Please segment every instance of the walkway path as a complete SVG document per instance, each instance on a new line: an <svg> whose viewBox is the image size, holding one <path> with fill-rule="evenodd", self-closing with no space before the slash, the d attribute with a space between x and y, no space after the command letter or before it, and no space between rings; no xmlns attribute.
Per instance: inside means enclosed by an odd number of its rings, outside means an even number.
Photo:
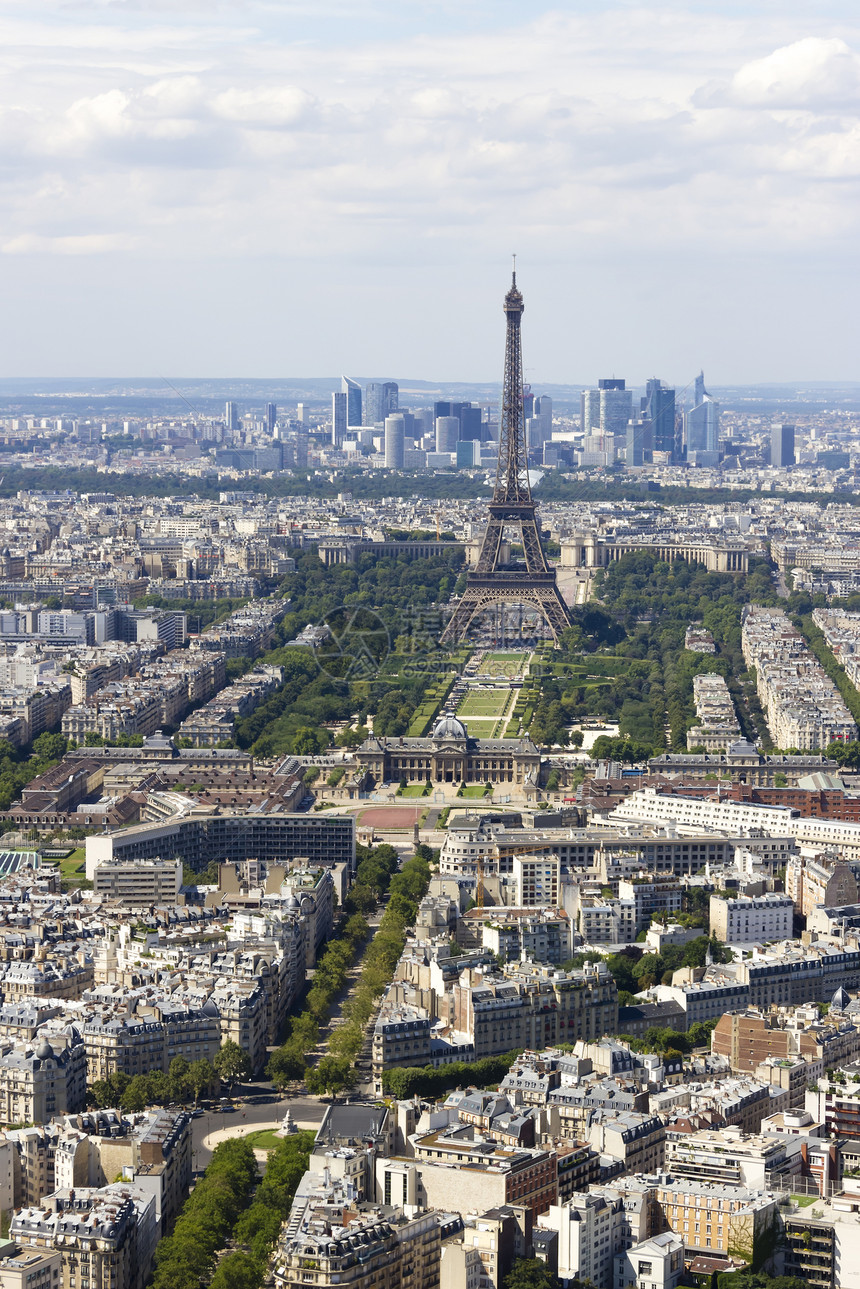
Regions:
<svg viewBox="0 0 860 1289"><path fill-rule="evenodd" d="M192 1165L195 1172L203 1171L210 1161L213 1148L222 1141L237 1138L263 1129L281 1127L285 1111L289 1107L293 1120L298 1127L316 1129L322 1121L329 1104L307 1094L279 1097L272 1088L270 1097L263 1104L240 1103L236 1110L225 1112L213 1110L192 1121Z"/></svg>
<svg viewBox="0 0 860 1289"><path fill-rule="evenodd" d="M232 1140L265 1130L277 1131L283 1124L283 1117L270 1122L233 1124L226 1128L214 1130L200 1142L203 1148L210 1155L220 1143L228 1140ZM294 1117L293 1121L298 1129L308 1129L316 1131L319 1127L328 1105L319 1104L319 1116L311 1119ZM255 1155L259 1163L265 1163L269 1148L255 1148Z"/></svg>

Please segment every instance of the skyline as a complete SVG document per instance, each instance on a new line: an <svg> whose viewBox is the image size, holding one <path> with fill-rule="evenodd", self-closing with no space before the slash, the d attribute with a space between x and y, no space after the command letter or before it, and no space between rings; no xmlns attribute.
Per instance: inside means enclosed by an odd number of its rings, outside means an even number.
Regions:
<svg viewBox="0 0 860 1289"><path fill-rule="evenodd" d="M0 376L109 377L119 371L259 378L276 371L422 371L443 382L499 381L500 292L514 251L525 296L524 378L536 384L577 384L615 370L637 385L656 372L671 380L705 367L713 385L858 381L851 323L860 203L860 19L843 3L777 6L766 0L726 6L694 1L657 6L565 4L528 11L513 3L375 5L362 11L331 5L113 3L83 0L62 10L12 1L2 6L4 173L0 186L0 262L6 307Z"/></svg>

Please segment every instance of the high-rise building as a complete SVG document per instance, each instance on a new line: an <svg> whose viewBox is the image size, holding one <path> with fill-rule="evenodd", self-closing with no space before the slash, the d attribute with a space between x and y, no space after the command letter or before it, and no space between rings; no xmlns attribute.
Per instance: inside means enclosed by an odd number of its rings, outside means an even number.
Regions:
<svg viewBox="0 0 860 1289"><path fill-rule="evenodd" d="M347 428L362 426L362 392L361 387L357 382L342 375L341 382L341 392L347 396Z"/></svg>
<svg viewBox="0 0 860 1289"><path fill-rule="evenodd" d="M533 401L533 415L527 422L527 441L529 452L540 454L544 443L552 438L552 399L546 395L536 397Z"/></svg>
<svg viewBox="0 0 860 1289"><path fill-rule="evenodd" d="M795 426L791 424L774 424L771 429L771 465L777 467L786 467L796 464L795 451Z"/></svg>
<svg viewBox="0 0 860 1289"><path fill-rule="evenodd" d="M590 436L600 431L600 412L599 391L594 389L582 389L581 394L581 423L584 436Z"/></svg>
<svg viewBox="0 0 860 1289"><path fill-rule="evenodd" d="M719 463L719 403L713 399L705 388L703 372L695 378L694 391L694 407L686 414L685 423L686 453L688 464L712 467Z"/></svg>
<svg viewBox="0 0 860 1289"><path fill-rule="evenodd" d="M308 405L300 401L297 405L296 418L299 422L305 425L309 423L309 410Z"/></svg>
<svg viewBox="0 0 860 1289"><path fill-rule="evenodd" d="M405 457L405 420L402 415L394 414L385 418L384 455L385 467L392 469L403 469Z"/></svg>
<svg viewBox="0 0 860 1289"><path fill-rule="evenodd" d="M365 404L364 408L365 424L371 426L384 422L387 417L398 411L399 401L399 386L394 382L379 382L368 384L365 390Z"/></svg>
<svg viewBox="0 0 860 1289"><path fill-rule="evenodd" d="M625 389L625 379L603 378L598 381L600 431L604 436L611 435L625 436L627 425L632 416L632 391Z"/></svg>
<svg viewBox="0 0 860 1289"><path fill-rule="evenodd" d="M646 382L646 393L641 402L642 418L650 422L653 451L667 454L670 461L674 459L675 447L675 390L666 386L661 380L651 379Z"/></svg>
<svg viewBox="0 0 860 1289"><path fill-rule="evenodd" d="M463 405L460 414L460 436L461 440L481 441L483 437L483 428L481 408L468 403Z"/></svg>
<svg viewBox="0 0 860 1289"><path fill-rule="evenodd" d="M456 445L456 464L458 468L471 468L480 466L480 443L476 440L459 440Z"/></svg>
<svg viewBox="0 0 860 1289"><path fill-rule="evenodd" d="M586 437L599 439L600 443L594 446L599 450L603 450L606 436L618 436L622 441L627 433L627 426L633 415L632 391L626 389L625 380L618 378L601 378L598 382L598 388L581 391L582 430Z"/></svg>
<svg viewBox="0 0 860 1289"><path fill-rule="evenodd" d="M444 417L456 417L459 421L459 440L482 440L482 426L481 409L470 402L456 402L440 400L434 403L433 413L434 421Z"/></svg>
<svg viewBox="0 0 860 1289"><path fill-rule="evenodd" d="M228 431L234 431L238 430L239 424L238 408L236 402L228 400L225 404L225 425Z"/></svg>
<svg viewBox="0 0 860 1289"><path fill-rule="evenodd" d="M348 414L348 392L333 392L332 397L332 432L331 441L333 446L340 447L345 440L348 426L347 422Z"/></svg>
<svg viewBox="0 0 860 1289"><path fill-rule="evenodd" d="M265 421L267 431L270 437L273 436L277 421L277 408L276 404L272 402L267 402L265 409Z"/></svg>
<svg viewBox="0 0 860 1289"><path fill-rule="evenodd" d="M455 452L457 443L460 439L460 421L458 417L451 415L438 417L435 422L436 442L436 452L441 453Z"/></svg>
<svg viewBox="0 0 860 1289"><path fill-rule="evenodd" d="M635 421L631 419L628 424L626 431L626 466L631 467L640 467L645 463L650 435L650 423L640 419Z"/></svg>
<svg viewBox="0 0 860 1289"><path fill-rule="evenodd" d="M432 407L415 409L411 414L413 425L413 434L416 439L420 439L427 435L435 434L435 418Z"/></svg>

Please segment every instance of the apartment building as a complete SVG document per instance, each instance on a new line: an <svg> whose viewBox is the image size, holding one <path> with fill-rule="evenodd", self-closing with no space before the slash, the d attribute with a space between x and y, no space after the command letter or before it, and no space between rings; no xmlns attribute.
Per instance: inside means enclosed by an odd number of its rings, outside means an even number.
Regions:
<svg viewBox="0 0 860 1289"><path fill-rule="evenodd" d="M513 874L517 895L517 904L521 907L558 907L560 899L560 872L561 862L558 857L547 855L516 855L513 860Z"/></svg>
<svg viewBox="0 0 860 1289"><path fill-rule="evenodd" d="M860 950L846 947L839 940L832 942L820 941L798 948L793 941L786 942L784 947L752 952L752 956L731 966L737 980L746 983L749 992L748 1003L760 1009L774 1005L796 1006L811 1002L830 1002L838 989L855 990L860 988Z"/></svg>
<svg viewBox="0 0 860 1289"><path fill-rule="evenodd" d="M0 968L0 989L4 1003L12 1003L20 999L42 999L77 1000L93 982L93 964L83 947L73 955L67 954L49 960L45 945L40 943L33 958L25 961L13 961Z"/></svg>
<svg viewBox="0 0 860 1289"><path fill-rule="evenodd" d="M851 1070L851 1077L841 1073L831 1077L827 1075L821 1076L806 1092L804 1109L817 1121L824 1122L829 1135L850 1138L860 1138L860 1081L855 1082L853 1076L859 1071Z"/></svg>
<svg viewBox="0 0 860 1289"><path fill-rule="evenodd" d="M240 679L224 689L183 721L179 728L179 737L190 740L193 747L216 747L220 741L231 738L237 720L243 719L249 715L280 687L285 672L282 667L260 664Z"/></svg>
<svg viewBox="0 0 860 1289"><path fill-rule="evenodd" d="M803 1280L816 1289L860 1289L860 1199L853 1193L836 1194L828 1201L817 1201L814 1207L797 1208L784 1215L783 1222L784 1246L784 1274Z"/></svg>
<svg viewBox="0 0 860 1289"><path fill-rule="evenodd" d="M801 1138L744 1133L736 1127L717 1130L705 1129L666 1141L665 1170L677 1179L712 1182L761 1189L767 1187L769 1174L784 1172L790 1160L801 1152Z"/></svg>
<svg viewBox="0 0 860 1289"><path fill-rule="evenodd" d="M89 836L86 841L86 874L92 880L96 865L110 859L180 859L196 870L201 870L213 861L233 863L254 859L276 864L302 857L312 865L346 864L351 872L355 870L355 822L352 816L326 816L284 813L231 815L221 812L174 819L166 823L135 825L108 835Z"/></svg>
<svg viewBox="0 0 860 1289"><path fill-rule="evenodd" d="M860 614L832 608L815 608L813 612L813 620L822 632L828 645L844 668L849 679L856 687L860 681Z"/></svg>
<svg viewBox="0 0 860 1289"><path fill-rule="evenodd" d="M421 1067L431 1062L431 1021L425 1009L405 1004L384 1006L381 1010L373 1030L372 1041L372 1062L374 1071L380 1081L384 1070L404 1066L414 1066Z"/></svg>
<svg viewBox="0 0 860 1289"><path fill-rule="evenodd" d="M571 957L572 949L570 917L563 911L550 908L534 909L472 909L465 916L466 925L480 930L480 944L504 962L520 960L523 956L534 961L559 965Z"/></svg>
<svg viewBox="0 0 860 1289"><path fill-rule="evenodd" d="M554 1151L510 1146L485 1140L472 1126L457 1123L444 1129L411 1137L415 1158L377 1159L376 1164L377 1194L402 1194L398 1187L405 1187L409 1202L448 1212L461 1210L463 1193L469 1194L468 1210L482 1212L513 1204L527 1210L533 1220L558 1200L557 1158Z"/></svg>
<svg viewBox="0 0 860 1289"><path fill-rule="evenodd" d="M628 1112L617 1113L606 1110L597 1110L591 1115L587 1130L583 1133L595 1150L613 1157L623 1163L623 1171L631 1173L647 1173L659 1171L664 1166L666 1135L664 1124L660 1118L646 1113Z"/></svg>
<svg viewBox="0 0 860 1289"><path fill-rule="evenodd" d="M683 1029L687 1029L696 1022L718 1019L726 1012L747 1007L750 1001L750 989L749 984L730 979L720 981L704 980L699 982L680 985L657 985L649 992L659 1003L674 1003L684 1015Z"/></svg>
<svg viewBox="0 0 860 1289"><path fill-rule="evenodd" d="M783 1009L766 1013L751 1008L721 1016L712 1034L712 1051L726 1057L735 1072L754 1073L765 1063L802 1061L809 1072L809 1081L813 1080L819 1067L840 1065L860 1055L860 1032L850 1020L839 1018L822 1020L807 1008L801 1008L795 1016Z"/></svg>
<svg viewBox="0 0 860 1289"><path fill-rule="evenodd" d="M563 1136L568 1137L584 1134L595 1110L606 1110L614 1113L643 1112L648 1110L648 1093L633 1085L625 1085L617 1079L606 1078L601 1080L587 1081L577 1086L561 1086L548 1094L547 1105L557 1108L559 1126Z"/></svg>
<svg viewBox="0 0 860 1289"><path fill-rule="evenodd" d="M121 736L141 735L145 737L154 734L162 725L162 706L160 694L154 691L142 690L136 682L126 680L111 683L99 690L97 696L82 705L69 707L63 715L61 728L64 735L80 744L84 743L87 734L97 734L107 742L114 742Z"/></svg>
<svg viewBox="0 0 860 1289"><path fill-rule="evenodd" d="M687 732L687 750L700 749L706 752L723 751L741 739L741 731L725 679L720 674L704 673L693 677L693 692L697 722Z"/></svg>
<svg viewBox="0 0 860 1289"><path fill-rule="evenodd" d="M87 1188L59 1191L45 1197L40 1207L22 1209L14 1215L10 1224L10 1236L25 1251L32 1247L59 1252L63 1269L60 1280L61 1289L75 1289L86 1277L90 1289L143 1289L149 1274L158 1237L154 1198L129 1184L119 1183L99 1189Z"/></svg>
<svg viewBox="0 0 860 1289"><path fill-rule="evenodd" d="M12 1251L0 1258L0 1289L59 1289L62 1267L62 1259L59 1252L14 1246Z"/></svg>
<svg viewBox="0 0 860 1289"><path fill-rule="evenodd" d="M781 941L791 937L793 924L794 904L790 896L769 892L760 896L745 896L731 897L711 895L709 909L711 934L723 942L734 944L740 943Z"/></svg>
<svg viewBox="0 0 860 1289"><path fill-rule="evenodd" d="M630 879L621 879L618 886L619 900L626 902L632 901L636 934L648 927L655 916L666 914L672 915L681 911L684 891L675 879L637 877Z"/></svg>
<svg viewBox="0 0 860 1289"><path fill-rule="evenodd" d="M717 836L705 830L680 836L659 827L631 829L627 823L619 831L603 825L589 828L552 825L539 828L514 828L497 816L481 815L475 821L449 828L440 856L440 875L475 879L479 859L485 877L512 875L515 858L527 847L529 854L558 856L562 873L574 874L589 871L602 883L645 873L679 877L700 873L708 865L732 864L736 844L751 844L741 830L725 829L729 836ZM794 848L793 840L786 839L782 848L787 852Z"/></svg>
<svg viewBox="0 0 860 1289"><path fill-rule="evenodd" d="M541 1050L560 1041L573 1042L580 1038L597 1039L617 1029L617 991L613 979L603 964L587 964L581 971L564 972L546 965L520 963L508 965L501 975L466 970L451 990L451 1027L473 1044L476 1058L498 1054L518 1047Z"/></svg>
<svg viewBox="0 0 860 1289"><path fill-rule="evenodd" d="M791 624L786 614L779 610L748 605L744 608L742 622L742 651L748 667L755 668L758 694L776 747L809 750L827 747L834 739L853 740L857 738L857 727L836 688L807 647L804 638Z"/></svg>
<svg viewBox="0 0 860 1289"><path fill-rule="evenodd" d="M749 1249L751 1256L757 1251L776 1217L778 1200L775 1195L759 1188L704 1180L696 1180L670 1171L660 1177L653 1191L662 1225L682 1239L687 1249L701 1254L728 1255L732 1250Z"/></svg>
<svg viewBox="0 0 860 1289"><path fill-rule="evenodd" d="M8 1041L0 1045L0 1121L5 1125L28 1123L42 1123L56 1115L77 1110L84 1106L87 1086L87 1069L84 1045L71 1033L65 1041L55 1037L55 1046L43 1039L33 1044L16 1044Z"/></svg>
<svg viewBox="0 0 860 1289"><path fill-rule="evenodd" d="M624 1289L633 1284L645 1289L677 1289L685 1274L685 1241L669 1232L664 1232L616 1255L614 1262L614 1289Z"/></svg>
<svg viewBox="0 0 860 1289"><path fill-rule="evenodd" d="M172 1058L180 1055L191 1062L202 1059L212 1060L222 1043L221 1019L216 1007L194 1008L170 1003L166 998L161 1005L154 1003L140 1014L94 1015L81 1025L89 1082L106 1078L119 1070L132 1077L157 1070L168 1071Z"/></svg>
<svg viewBox="0 0 860 1289"><path fill-rule="evenodd" d="M858 883L856 863L848 863L834 856L813 857L797 855L791 857L786 865L785 884L786 893L792 901L797 912L808 918L819 908L835 909L856 904L860 898L860 883Z"/></svg>
<svg viewBox="0 0 860 1289"><path fill-rule="evenodd" d="M120 1173L139 1190L153 1196L158 1233L161 1237L169 1235L187 1197L192 1179L192 1156L191 1117L187 1111L167 1108L156 1108L125 1118L119 1126L111 1125L109 1135L88 1132L82 1143L73 1143L68 1162L72 1167L65 1167L64 1139L58 1143L56 1169L58 1190L68 1185L75 1185L84 1169L83 1152L86 1161L84 1177L106 1184ZM103 1127L97 1117L93 1127Z"/></svg>
<svg viewBox="0 0 860 1289"><path fill-rule="evenodd" d="M618 1245L619 1210L623 1201L600 1194L579 1192L571 1195L565 1203L552 1205L538 1220L535 1234L542 1232L555 1232L555 1271L563 1285L570 1281L589 1282L599 1289L612 1289L613 1264ZM536 1239L536 1255L540 1257L541 1241Z"/></svg>
<svg viewBox="0 0 860 1289"><path fill-rule="evenodd" d="M182 860L115 860L103 861L94 868L94 893L105 898L119 900L129 907L143 907L155 904L176 905L183 879Z"/></svg>
<svg viewBox="0 0 860 1289"><path fill-rule="evenodd" d="M634 942L638 931L636 926L635 903L631 900L609 900L581 894L577 916L578 927L583 943L587 945L616 945Z"/></svg>
<svg viewBox="0 0 860 1289"><path fill-rule="evenodd" d="M423 1213L407 1218L401 1208L353 1202L344 1194L326 1196L328 1203L309 1202L299 1224L285 1223L275 1251L272 1272L275 1289L307 1289L309 1272L313 1273L311 1283L322 1289L338 1286L348 1289L434 1289L438 1285L441 1254L440 1222L437 1213Z"/></svg>

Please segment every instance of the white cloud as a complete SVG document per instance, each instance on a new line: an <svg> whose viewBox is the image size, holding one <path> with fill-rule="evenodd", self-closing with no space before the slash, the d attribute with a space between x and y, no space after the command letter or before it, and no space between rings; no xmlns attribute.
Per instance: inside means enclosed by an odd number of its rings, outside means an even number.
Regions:
<svg viewBox="0 0 860 1289"><path fill-rule="evenodd" d="M860 110L860 56L843 39L810 36L775 50L765 57L745 63L734 75L724 95L726 100L742 106L792 109L801 108L825 110L843 106L854 111ZM723 97L717 89L715 97Z"/></svg>
<svg viewBox="0 0 860 1289"><path fill-rule="evenodd" d="M0 243L0 252L7 255L70 255L85 256L134 250L134 244L132 239L117 234L90 234L49 237L35 234L23 234Z"/></svg>
<svg viewBox="0 0 860 1289"><path fill-rule="evenodd" d="M212 102L212 109L216 115L228 121L259 127L286 128L300 123L307 115L313 103L312 96L303 90L293 86L271 86L251 89L231 88L217 95Z"/></svg>
<svg viewBox="0 0 860 1289"><path fill-rule="evenodd" d="M575 248L666 260L682 248L703 254L793 254L852 247L860 232L860 27L813 13L776 16L762 0L741 18L697 3L538 10L510 26L492 22L492 6L478 0L464 12L476 29L454 28L455 10L422 3L374 7L365 33L349 6L295 4L80 0L56 12L8 5L0 27L0 222L7 255L149 255L186 262L228 254L269 261L300 255L323 265L445 259L463 265L517 250L569 263Z"/></svg>

